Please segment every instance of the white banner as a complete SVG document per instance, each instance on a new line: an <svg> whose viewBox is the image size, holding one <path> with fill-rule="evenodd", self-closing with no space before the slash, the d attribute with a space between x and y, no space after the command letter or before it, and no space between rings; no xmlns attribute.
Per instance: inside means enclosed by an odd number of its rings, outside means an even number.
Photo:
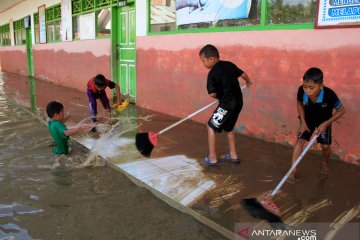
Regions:
<svg viewBox="0 0 360 240"><path fill-rule="evenodd" d="M61 0L61 35L62 41L72 41L73 37L72 20L72 13L71 0Z"/></svg>
<svg viewBox="0 0 360 240"><path fill-rule="evenodd" d="M96 35L95 20L95 12L83 15L80 15L80 24L79 28L80 32L80 38L81 40L90 39L95 39Z"/></svg>
<svg viewBox="0 0 360 240"><path fill-rule="evenodd" d="M47 42L46 35L46 6L44 5L38 7L38 13L39 31L39 40L40 44L45 43Z"/></svg>

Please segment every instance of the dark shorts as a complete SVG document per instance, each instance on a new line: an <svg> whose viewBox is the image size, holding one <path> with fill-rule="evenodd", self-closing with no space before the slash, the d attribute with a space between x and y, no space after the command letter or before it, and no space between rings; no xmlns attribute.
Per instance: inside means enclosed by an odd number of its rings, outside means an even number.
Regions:
<svg viewBox="0 0 360 240"><path fill-rule="evenodd" d="M221 133L223 130L227 132L231 132L233 129L236 123L243 104L241 102L236 104L234 105L236 106L230 106L227 104L221 103L215 110L210 118L208 122L208 126L212 128L215 132Z"/></svg>
<svg viewBox="0 0 360 240"><path fill-rule="evenodd" d="M321 133L319 137L317 138L317 142L323 145L331 145L332 141L331 134L331 124L325 131ZM310 141L310 137L311 137L315 129L316 128L311 128L310 131L306 131L301 134L299 134L297 138L299 139L303 139L309 141Z"/></svg>

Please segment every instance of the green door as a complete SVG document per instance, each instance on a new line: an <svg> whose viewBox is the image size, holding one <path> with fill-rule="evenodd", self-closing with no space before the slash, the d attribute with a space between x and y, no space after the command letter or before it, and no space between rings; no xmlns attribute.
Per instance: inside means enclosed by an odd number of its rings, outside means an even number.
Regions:
<svg viewBox="0 0 360 240"><path fill-rule="evenodd" d="M129 5L119 8L117 20L117 49L118 75L122 94L129 94L133 103L136 99L136 27L135 8L135 4L133 3Z"/></svg>

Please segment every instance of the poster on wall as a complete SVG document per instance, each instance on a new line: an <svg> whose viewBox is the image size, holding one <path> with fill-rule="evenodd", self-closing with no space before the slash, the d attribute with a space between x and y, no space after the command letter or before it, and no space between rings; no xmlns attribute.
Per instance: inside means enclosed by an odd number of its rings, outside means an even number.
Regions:
<svg viewBox="0 0 360 240"><path fill-rule="evenodd" d="M39 44L46 43L47 39L46 38L46 6L44 5L38 7L38 18L39 26Z"/></svg>
<svg viewBox="0 0 360 240"><path fill-rule="evenodd" d="M95 25L96 27L95 18L95 12L87 14L81 15L80 14L79 22L80 40L91 39L95 39L96 35Z"/></svg>
<svg viewBox="0 0 360 240"><path fill-rule="evenodd" d="M318 28L351 27L360 26L360 0L322 0L318 2L317 17L315 23L315 27Z"/></svg>
<svg viewBox="0 0 360 240"><path fill-rule="evenodd" d="M176 0L176 13L177 25L181 25L188 24L204 22L215 22L219 20L232 19L239 19L248 18L249 13L251 5L251 0Z"/></svg>
<svg viewBox="0 0 360 240"><path fill-rule="evenodd" d="M62 41L72 41L73 37L72 22L72 15L71 0L61 0L61 33Z"/></svg>

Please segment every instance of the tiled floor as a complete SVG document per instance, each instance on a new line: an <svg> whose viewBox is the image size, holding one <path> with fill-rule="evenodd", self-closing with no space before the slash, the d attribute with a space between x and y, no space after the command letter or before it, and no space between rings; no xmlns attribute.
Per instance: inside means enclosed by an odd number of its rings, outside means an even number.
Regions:
<svg viewBox="0 0 360 240"><path fill-rule="evenodd" d="M125 164L118 164L117 166L128 173L162 193L186 206L190 205L197 199L203 195L206 191L215 186L215 182L207 178L202 172L202 167L199 165L189 164L191 161L197 164L197 161L190 159L183 155L174 156L152 159L147 159Z"/></svg>
<svg viewBox="0 0 360 240"><path fill-rule="evenodd" d="M196 200L200 198L208 191L215 187L215 183L212 179L208 179L202 171L203 167L199 164L197 160L188 158L184 155L179 155L150 159L145 159L137 153L138 159L129 163L117 163L111 159L120 159L123 153L122 148L134 148L135 152L134 139L123 138L113 139L109 142L94 138L78 138L77 141L89 149L102 149L97 153L101 156L113 162L119 168L165 195L182 204L182 205L189 206Z"/></svg>

